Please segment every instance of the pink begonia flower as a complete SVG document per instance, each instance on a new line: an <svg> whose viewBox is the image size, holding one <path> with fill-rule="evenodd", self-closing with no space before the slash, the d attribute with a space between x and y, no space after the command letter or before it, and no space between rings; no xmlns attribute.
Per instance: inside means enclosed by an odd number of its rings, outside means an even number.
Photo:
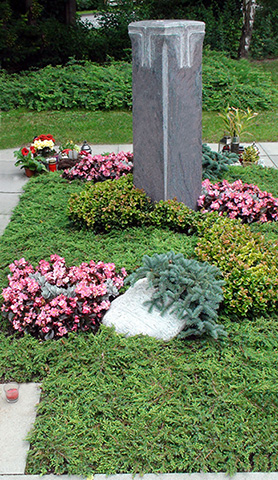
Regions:
<svg viewBox="0 0 278 480"><path fill-rule="evenodd" d="M13 323L13 328L16 330L22 331L22 329L19 321L18 320L14 320Z"/></svg>
<svg viewBox="0 0 278 480"><path fill-rule="evenodd" d="M106 300L105 300L101 302L100 307L102 309L108 310L111 304L110 301Z"/></svg>
<svg viewBox="0 0 278 480"><path fill-rule="evenodd" d="M40 260L38 269L41 274L44 275L50 270L50 266L49 262L48 262L44 260Z"/></svg>
<svg viewBox="0 0 278 480"><path fill-rule="evenodd" d="M83 304L82 309L82 313L86 314L90 314L92 311L91 307L87 304Z"/></svg>
<svg viewBox="0 0 278 480"><path fill-rule="evenodd" d="M60 326L58 330L58 333L56 333L60 336L63 336L67 334L68 332L68 331L64 326Z"/></svg>
<svg viewBox="0 0 278 480"><path fill-rule="evenodd" d="M76 291L74 297L69 298L63 294L51 299L43 299L41 292L41 287L34 278L30 278L30 274L35 272L31 264L22 259L10 265L12 275L8 275L9 287L3 290L4 303L1 308L4 313L12 312L14 327L22 332L27 326L31 330L35 327L40 334L45 334L51 329L55 336L60 337L67 334L69 330L76 331L79 327L83 315L93 315L90 319L91 325L97 325L101 319L105 310L109 308L110 304L109 300L102 300L107 291L105 283L109 277L118 290L123 284L123 280L126 275L126 271L123 267L117 276L114 264L101 262L96 263L92 261L88 264L84 262L78 267L67 267L63 258L55 254L51 256L51 263L41 260L36 270L54 285L67 287L73 285ZM92 327L82 325L86 331ZM58 320L63 317L63 321Z"/></svg>
<svg viewBox="0 0 278 480"><path fill-rule="evenodd" d="M267 218L265 214L264 214L260 217L260 221L263 222L267 222Z"/></svg>

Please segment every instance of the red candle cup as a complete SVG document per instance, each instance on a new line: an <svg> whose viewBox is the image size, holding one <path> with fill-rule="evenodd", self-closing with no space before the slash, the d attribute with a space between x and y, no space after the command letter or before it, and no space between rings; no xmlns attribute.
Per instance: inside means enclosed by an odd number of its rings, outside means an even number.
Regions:
<svg viewBox="0 0 278 480"><path fill-rule="evenodd" d="M4 386L4 389L6 397L6 401L10 403L14 403L17 402L19 395L18 388L18 384L14 382L10 383L9 383Z"/></svg>
<svg viewBox="0 0 278 480"><path fill-rule="evenodd" d="M48 165L49 169L49 171L53 172L57 170L56 159L55 157L51 158L50 157Z"/></svg>

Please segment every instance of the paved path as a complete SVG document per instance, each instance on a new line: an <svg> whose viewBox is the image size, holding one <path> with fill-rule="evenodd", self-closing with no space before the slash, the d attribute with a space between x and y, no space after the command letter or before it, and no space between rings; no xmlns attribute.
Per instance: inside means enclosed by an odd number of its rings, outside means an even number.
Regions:
<svg viewBox="0 0 278 480"><path fill-rule="evenodd" d="M85 477L63 475L58 477L51 475L42 476L36 475L24 475L26 459L29 446L25 439L27 433L30 429L35 418L36 406L39 400L40 390L38 384L21 384L18 403L9 404L5 402L1 384L0 386L0 480L54 480L58 478L62 480L81 480ZM23 187L28 180L21 169L14 166L15 160L13 156L14 149L0 150L0 235L2 234L10 219L12 211L17 204ZM141 477L137 475L134 477L130 474L121 474L108 476L104 475L95 475L94 480L138 480L230 480L278 480L278 473L262 473L239 473L230 478L222 473L170 474L148 474ZM261 158L267 167L278 168L278 143L259 143ZM132 145L98 145L92 147L94 155L106 152L133 151ZM210 144L213 151L218 149L218 144Z"/></svg>

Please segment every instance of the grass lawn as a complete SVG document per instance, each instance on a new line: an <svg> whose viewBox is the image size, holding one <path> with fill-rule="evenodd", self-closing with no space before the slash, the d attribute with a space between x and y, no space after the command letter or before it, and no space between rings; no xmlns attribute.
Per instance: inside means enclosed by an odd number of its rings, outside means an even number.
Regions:
<svg viewBox="0 0 278 480"><path fill-rule="evenodd" d="M82 144L85 139L92 144L119 144L132 143L132 111L94 111L70 110L43 112L20 110L1 112L1 128L4 133L0 139L0 149L17 147L29 144L36 135L51 133L59 144L71 140L78 144ZM278 141L278 110L261 112L254 124L250 126L249 131L251 135L242 136L241 141L246 142L259 141L263 142ZM221 119L216 112L203 112L203 142L217 143L224 133L221 123Z"/></svg>
<svg viewBox="0 0 278 480"><path fill-rule="evenodd" d="M220 315L218 322L224 325L229 337L223 341L215 341L206 337L173 340L167 343L146 337L125 338L115 334L112 329L102 327L96 335L82 333L58 340L39 341L31 336L9 336L7 320L1 319L0 348L0 375L2 381L13 379L21 382L42 381L42 396L34 429L30 436L31 447L28 457L26 474L71 474L161 472L278 471L277 411L278 311L269 316L254 315L250 318ZM78 265L89 260L111 262L132 272L139 266L143 255L171 251L180 252L193 259L198 238L152 227L136 228L96 235L90 230L77 230L67 217L67 202L70 195L83 189L84 185L74 181L70 183L54 173L31 178L4 234L0 239L0 287L7 286L8 265L14 260L24 257L35 265L42 258L48 259L53 252L65 257L68 265ZM262 168L246 169L233 168L226 178L230 180L241 178L245 182L254 183L278 197L278 172L268 169L262 173ZM278 240L277 224L252 225L253 231L263 231L272 243Z"/></svg>

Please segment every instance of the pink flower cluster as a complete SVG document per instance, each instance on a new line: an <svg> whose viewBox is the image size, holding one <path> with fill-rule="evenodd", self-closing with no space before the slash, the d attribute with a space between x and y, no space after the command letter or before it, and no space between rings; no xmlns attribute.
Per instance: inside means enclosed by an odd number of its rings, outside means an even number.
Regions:
<svg viewBox="0 0 278 480"><path fill-rule="evenodd" d="M82 151L83 157L73 168L65 170L62 176L70 180L77 179L88 181L95 181L93 182L103 181L109 179L117 179L133 170L133 154L129 152L127 153L123 152L117 153L119 154L111 153L105 156L101 155L93 156Z"/></svg>
<svg viewBox="0 0 278 480"><path fill-rule="evenodd" d="M221 216L225 213L231 218L237 218L241 219L243 223L277 221L278 219L278 199L273 197L270 193L260 190L257 185L243 183L240 179L231 184L224 180L215 184L213 184L207 179L202 182L202 194L198 200L198 206L206 212L211 211L217 211Z"/></svg>
<svg viewBox="0 0 278 480"><path fill-rule="evenodd" d="M41 259L36 269L23 258L13 263L9 266L12 275L8 275L9 286L2 291L4 302L1 309L12 325L13 329L22 332L27 332L38 338L59 338L70 332L91 330L95 332L98 328L105 311L109 309L111 300L118 294L119 289L123 286L124 278L127 274L123 267L121 273L117 275L114 263L93 262L83 263L79 266L66 267L64 258L57 255L51 255L50 262ZM54 289L57 294L44 296L44 290Z"/></svg>

